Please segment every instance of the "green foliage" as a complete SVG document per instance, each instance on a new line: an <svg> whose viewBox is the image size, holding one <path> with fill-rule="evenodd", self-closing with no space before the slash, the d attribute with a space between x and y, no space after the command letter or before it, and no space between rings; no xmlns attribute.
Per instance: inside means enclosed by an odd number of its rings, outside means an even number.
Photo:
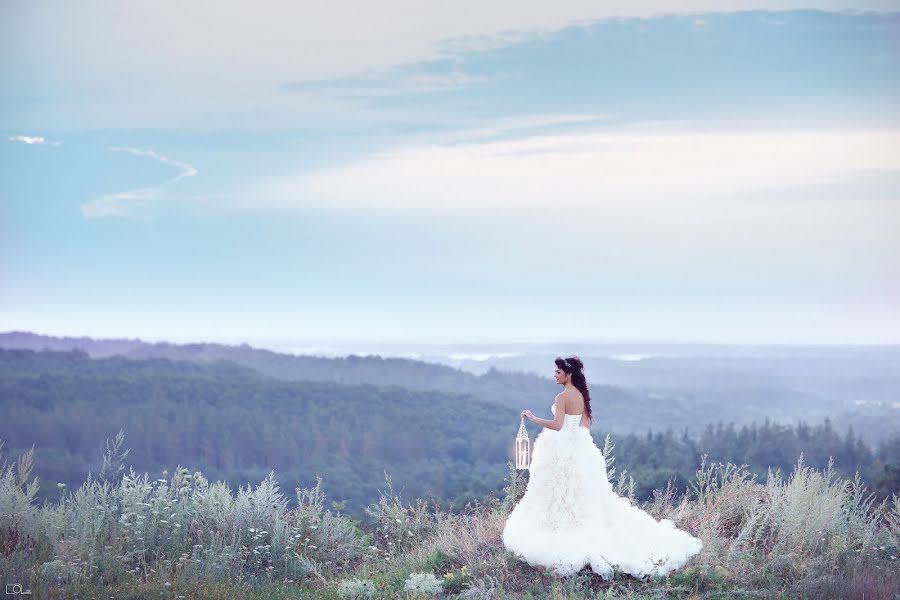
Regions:
<svg viewBox="0 0 900 600"><path fill-rule="evenodd" d="M635 497L649 498L653 490L667 486L668 480L677 479L676 492L688 492L688 484L699 464L701 454L706 454L720 462L746 464L751 473L764 478L770 468L788 472L802 453L806 464L817 469L833 468L835 473L852 479L857 471L881 500L900 490L900 470L895 472L894 465L900 469L900 431L882 441L877 450L872 450L849 427L845 436L838 435L828 418L815 427L800 422L795 426L775 424L766 419L762 424L753 423L737 428L732 424L708 424L701 435L695 438L684 433L677 435L672 431L648 431L645 435L631 434L616 436L615 446L622 457L627 458L635 483Z"/></svg>
<svg viewBox="0 0 900 600"><path fill-rule="evenodd" d="M171 476L152 480L131 470L116 482L90 479L72 494L62 488L58 504L32 505L37 480L30 480L31 454L26 452L15 464L4 464L0 476L0 510L8 530L19 532L15 539L7 535L0 545L0 570L44 597L121 597L263 598L418 597L437 594L462 598L736 598L791 597L893 599L900 582L897 566L900 559L900 494L878 503L858 478L842 480L830 467L821 472L798 461L788 479L773 471L762 484L743 466L709 462L705 455L691 485L691 494L672 504L671 489L659 492L644 508L703 538L705 548L682 571L643 582L618 573L615 582L605 582L587 568L563 581L516 560L498 541L509 507L493 497L457 513L446 512L421 500L405 504L386 475L387 487L370 507L376 523L370 533L351 517L330 512L320 481L314 487L297 489L297 506L289 509L272 471L256 486L232 490L223 482L210 483L202 473L178 465ZM506 492L509 499L517 496L515 478ZM389 550L375 545L401 539Z"/></svg>
<svg viewBox="0 0 900 600"><path fill-rule="evenodd" d="M443 585L442 581L436 578L433 573L427 572L421 573L414 573L410 575L404 583L404 591L408 592L410 598L415 598L435 596L440 594L443 590Z"/></svg>
<svg viewBox="0 0 900 600"><path fill-rule="evenodd" d="M528 476L508 461L514 426L506 439L496 433L517 420L497 407L466 396L384 387L277 381L228 363L196 364L163 360L91 359L83 353L0 352L0 416L21 456L0 470L0 571L51 595L55 589L123 592L118 597L145 597L134 591L197 583L195 597L229 597L229 590L283 584L289 589L271 592L271 597L288 597L292 589L314 590L316 597L339 597L339 582L353 575L375 587L374 597L397 597L413 573L433 573L445 592L471 598L516 597L657 597L662 586L671 597L757 597L762 596L887 598L900 584L896 571L900 555L900 433L871 450L850 429L841 437L827 420L821 425L710 425L699 439L666 431L603 437L608 474L618 494L649 500L643 507L658 518L670 518L704 539L705 550L687 569L653 585L620 577L614 590L585 570L563 584L511 558L498 541L505 517L524 492ZM158 472L167 463L179 466L157 478L125 468L126 456ZM99 462L90 457L98 450L92 431L118 431ZM296 497L284 498L273 473L281 466L295 485ZM53 468L89 473L86 480L69 493L70 474ZM128 426L135 451L123 450L124 432L119 423ZM233 493L226 480L249 482ZM182 467L180 461L202 465L203 472ZM628 460L628 472L617 461L614 450ZM394 480L414 501L403 502ZM338 499L328 502L323 481ZM499 501L485 494L502 488ZM383 474L388 489L378 489Z"/></svg>
<svg viewBox="0 0 900 600"><path fill-rule="evenodd" d="M374 521L377 542L390 555L400 554L419 544L431 534L436 522L432 509L425 500L416 499L415 503L404 505L399 493L395 492L390 475L385 472L387 489L382 491L378 502L367 507L366 512Z"/></svg>
<svg viewBox="0 0 900 600"><path fill-rule="evenodd" d="M342 598L360 599L367 598L371 598L375 593L375 584L371 581L362 579L352 578L340 582L338 592Z"/></svg>
<svg viewBox="0 0 900 600"><path fill-rule="evenodd" d="M83 352L0 351L0 435L6 436L14 450L22 452L36 443L42 450L34 471L44 480L75 488L84 481L83 473L99 473L99 480L122 475L125 456L115 442L108 448L102 464L95 460L100 432L127 431L132 449L128 458L138 471L159 474L165 466L181 461L195 465L211 480L259 481L273 468L287 487L311 487L320 476L336 511L367 519L365 508L377 500L383 471L388 470L397 486L412 497L434 496L454 511L504 486L505 465L510 458L517 417L496 397L489 404L472 396L388 387L277 380L228 362L181 362L164 359L91 358ZM673 481L674 493L684 493L703 452L723 462L746 463L753 473L764 477L769 467L788 471L802 451L808 465L823 469L831 456L837 473L850 478L858 470L880 501L900 489L900 433L888 438L874 452L851 430L841 437L828 421L813 427L800 423L793 427L766 422L760 425L709 425L699 438L668 430L635 434L594 434L599 443L605 441L609 459L614 437L620 470L609 464L610 475L620 493L644 500ZM401 368L391 361L346 360L339 373L358 367L368 377L376 366ZM600 387L594 392L605 413L622 400L615 391ZM491 373L484 377L524 389L514 374ZM56 492L51 486L41 486L34 497L38 502L55 500ZM443 366L434 373L443 377L449 374ZM417 376L412 379L423 386L427 380ZM323 369L332 363L316 360Z"/></svg>
<svg viewBox="0 0 900 600"><path fill-rule="evenodd" d="M377 498L382 469L386 466L400 486L418 497L431 493L456 508L500 486L512 438L495 435L506 427L514 435L515 412L459 395L430 391L411 391L403 388L278 381L232 363L201 364L160 359L131 360L119 357L93 360L82 352L0 351L0 432L15 450L36 444L42 448L41 478L77 487L87 472L100 473L100 479L121 477L124 454L114 441L109 445L102 466L94 460L101 432L127 431L132 449L129 458L138 472L160 473L165 466L181 461L198 465L211 480L245 481L259 480L274 468L291 487L310 487L320 477L339 508L362 518L366 507ZM44 487L37 500L53 500L53 490Z"/></svg>
<svg viewBox="0 0 900 600"><path fill-rule="evenodd" d="M133 468L118 481L89 479L71 494L62 489L59 503L36 507L31 503L38 480L25 482L30 468L30 453L20 459L18 471L6 465L0 477L0 513L10 534L0 555L0 571L27 583L36 576L52 584L87 583L107 585L119 582L163 578L228 582L325 580L325 576L343 572L359 562L369 550L370 540L352 518L334 514L324 508L325 497L320 485L310 489L297 489L297 507L289 510L272 471L255 489L239 487L236 496L223 481L211 485L201 473L177 466L172 477L153 480L135 474ZM121 446L121 435L112 446Z"/></svg>

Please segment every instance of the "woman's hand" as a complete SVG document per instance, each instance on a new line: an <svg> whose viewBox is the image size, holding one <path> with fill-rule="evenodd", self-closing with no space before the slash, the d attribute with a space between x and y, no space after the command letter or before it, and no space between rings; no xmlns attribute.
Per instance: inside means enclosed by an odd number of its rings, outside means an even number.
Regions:
<svg viewBox="0 0 900 600"><path fill-rule="evenodd" d="M526 409L527 410L523 410L520 416L521 416L533 421L534 420L534 416L532 412L531 411Z"/></svg>

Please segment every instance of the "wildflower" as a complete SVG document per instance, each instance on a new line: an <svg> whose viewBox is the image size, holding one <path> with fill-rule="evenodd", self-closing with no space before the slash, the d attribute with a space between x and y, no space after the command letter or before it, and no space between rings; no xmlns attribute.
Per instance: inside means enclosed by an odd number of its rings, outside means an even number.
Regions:
<svg viewBox="0 0 900 600"><path fill-rule="evenodd" d="M443 582L437 579L431 572L428 573L413 573L407 579L404 585L404 590L415 593L421 593L433 595L441 594Z"/></svg>
<svg viewBox="0 0 900 600"><path fill-rule="evenodd" d="M373 596L375 592L375 586L373 582L368 580L351 579L342 581L339 588L339 594L343 597L357 598L361 597L365 598L369 598Z"/></svg>

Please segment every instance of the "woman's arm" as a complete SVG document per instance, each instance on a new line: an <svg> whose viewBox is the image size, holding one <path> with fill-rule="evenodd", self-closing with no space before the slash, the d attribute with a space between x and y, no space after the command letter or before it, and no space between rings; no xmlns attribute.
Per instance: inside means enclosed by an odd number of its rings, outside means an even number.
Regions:
<svg viewBox="0 0 900 600"><path fill-rule="evenodd" d="M556 418L553 420L549 420L534 416L530 410L523 411L522 414L534 422L543 427L552 429L556 431L560 431L564 420L565 413L564 409L565 401L560 393L555 399L555 412Z"/></svg>

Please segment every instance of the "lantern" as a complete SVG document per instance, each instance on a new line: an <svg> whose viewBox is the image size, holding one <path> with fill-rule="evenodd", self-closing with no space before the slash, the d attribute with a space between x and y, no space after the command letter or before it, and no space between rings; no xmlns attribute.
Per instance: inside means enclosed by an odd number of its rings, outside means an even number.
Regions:
<svg viewBox="0 0 900 600"><path fill-rule="evenodd" d="M516 439L516 469L528 469L531 461L531 444L524 422L524 417L522 417L519 430Z"/></svg>

